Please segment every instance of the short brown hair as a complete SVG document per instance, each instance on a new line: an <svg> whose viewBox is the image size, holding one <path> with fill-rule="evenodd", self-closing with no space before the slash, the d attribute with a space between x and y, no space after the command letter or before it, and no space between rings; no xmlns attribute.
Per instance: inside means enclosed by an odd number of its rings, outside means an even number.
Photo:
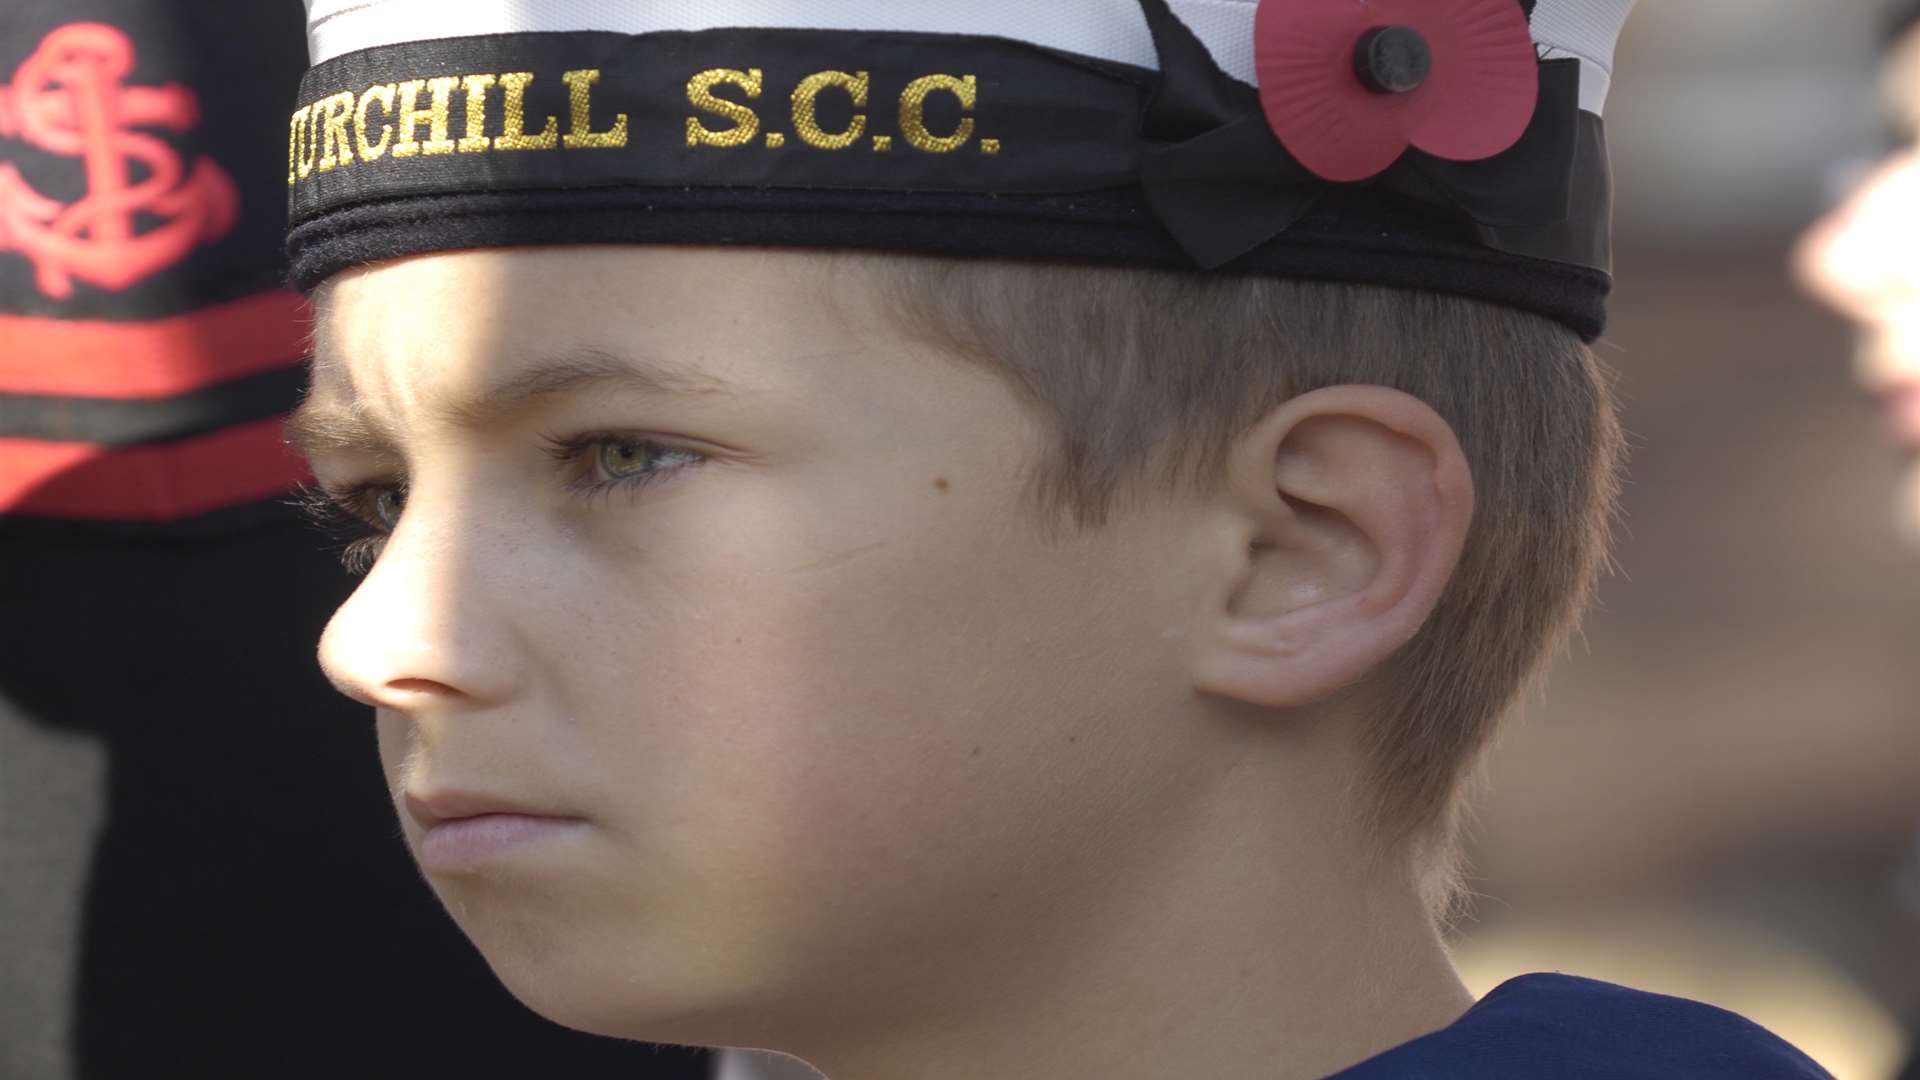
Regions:
<svg viewBox="0 0 1920 1080"><path fill-rule="evenodd" d="M1503 713L1576 624L1606 561L1624 451L1608 373L1574 331L1540 316L1460 297L1352 284L1029 263L914 258L886 259L880 270L909 327L998 371L1055 423L1055 446L1033 471L1034 507L1089 529L1104 524L1118 495L1139 484L1211 486L1237 438L1280 403L1313 389L1344 384L1388 385L1427 402L1453 427L1473 472L1477 507L1459 567L1429 621L1372 680L1376 707L1363 737L1375 782L1367 824L1378 839L1420 856L1434 904L1449 907L1458 890L1457 845L1468 782Z"/></svg>

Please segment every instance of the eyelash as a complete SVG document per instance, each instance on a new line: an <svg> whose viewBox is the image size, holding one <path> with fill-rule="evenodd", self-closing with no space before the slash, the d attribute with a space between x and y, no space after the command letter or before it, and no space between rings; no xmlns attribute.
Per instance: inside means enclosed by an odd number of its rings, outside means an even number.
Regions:
<svg viewBox="0 0 1920 1080"><path fill-rule="evenodd" d="M390 534L372 509L377 498L386 491L399 491L404 498L405 484L382 480L370 480L334 489L309 484L298 490L292 504L316 526L335 540L342 565L353 575L365 575L377 560ZM631 476L601 480L590 470L586 476L568 482L565 489L591 506L596 499L610 499L619 492L634 493L673 474L708 460L700 453L649 439L612 433L598 432L569 437L542 436L546 454L562 466L578 466L595 449L609 445L625 446L652 455L683 460Z"/></svg>

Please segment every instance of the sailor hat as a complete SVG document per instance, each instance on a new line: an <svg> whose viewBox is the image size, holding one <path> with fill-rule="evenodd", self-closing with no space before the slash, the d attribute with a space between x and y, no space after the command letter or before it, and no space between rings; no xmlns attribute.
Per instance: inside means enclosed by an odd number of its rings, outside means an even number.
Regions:
<svg viewBox="0 0 1920 1080"><path fill-rule="evenodd" d="M1602 332L1610 280L1610 186L1602 124L1615 44L1631 0L533 0L307 0L311 61L288 131L289 251L295 284L308 291L342 269L386 259L474 247L584 243L750 245L1069 261L1361 282L1471 296L1554 317L1590 339Z"/></svg>

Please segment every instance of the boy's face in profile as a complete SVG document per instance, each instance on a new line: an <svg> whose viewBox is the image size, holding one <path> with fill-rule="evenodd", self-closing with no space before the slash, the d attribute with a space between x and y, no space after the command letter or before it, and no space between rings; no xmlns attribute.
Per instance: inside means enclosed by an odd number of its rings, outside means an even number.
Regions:
<svg viewBox="0 0 1920 1080"><path fill-rule="evenodd" d="M396 526L376 564L326 630L321 662L341 689L377 708L380 750L408 842L447 907L513 991L546 1015L578 1027L663 1041L718 1042L767 1026L926 1007L946 984L1006 980L1009 956L1043 968L1119 866L1150 858L1196 824L1180 795L1222 762L1195 726L1166 723L1190 703L1179 640L1206 587L1194 567L1195 511L1168 501L1122 507L1107 528L1047 539L1022 500L1026 466L1043 452L1044 426L1004 380L909 339L877 305L865 269L795 253L576 248L455 253L394 262L336 280L320 308L315 388L299 430L322 484ZM1058 914L1042 927L1010 912Z"/></svg>
<svg viewBox="0 0 1920 1080"><path fill-rule="evenodd" d="M1892 120L1909 144L1880 163L1844 204L1802 238L1797 261L1801 278L1816 295L1856 322L1862 328L1856 364L1863 384L1886 403L1895 439L1920 452L1920 253L1920 152L1911 141L1920 130L1920 29L1908 31L1889 59L1885 73L1886 96ZM1914 470L1902 514L1914 537L1920 537L1920 468Z"/></svg>

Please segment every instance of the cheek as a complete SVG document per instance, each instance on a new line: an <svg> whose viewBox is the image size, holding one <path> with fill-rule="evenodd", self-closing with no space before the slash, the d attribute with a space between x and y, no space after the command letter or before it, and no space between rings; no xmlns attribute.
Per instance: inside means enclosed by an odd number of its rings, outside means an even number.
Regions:
<svg viewBox="0 0 1920 1080"><path fill-rule="evenodd" d="M402 773L410 747L409 725L405 719L386 710L379 710L376 715L376 738L383 772L390 795L399 790ZM401 813L402 824L409 830L409 837L414 827L410 818Z"/></svg>
<svg viewBox="0 0 1920 1080"><path fill-rule="evenodd" d="M635 763L645 782L626 785L625 816L645 838L651 863L704 904L761 905L744 923L835 919L834 911L862 910L865 926L787 925L781 940L870 932L889 921L886 913L937 904L973 910L1043 854L1080 847L1127 790L1142 747L1116 745L1101 725L1125 700L1152 691L1134 650L1111 637L1126 620L1104 618L1114 573L1027 540L1023 530L979 524L1005 520L1008 504L952 505L931 516L885 507L865 523L841 508L781 507L768 495L741 503L740 516L710 517L701 544L661 543L674 565L631 581L622 607L640 621L645 660L631 665L628 700L602 702L586 714L631 717L608 756Z"/></svg>
<svg viewBox="0 0 1920 1080"><path fill-rule="evenodd" d="M735 807L755 819L737 823L751 834L765 830L756 847L781 850L794 834L853 847L884 846L893 833L939 816L942 803L971 795L973 747L1003 742L1018 715L1026 676L1001 640L1000 627L1029 627L1019 580L995 571L1011 554L951 533L930 544L924 531L802 527L763 532L733 531L734 540L708 545L665 607L684 614L655 636L649 667L660 675L662 758L699 764L689 783L709 783L709 792L685 791L682 807ZM947 542L968 544L965 559Z"/></svg>

